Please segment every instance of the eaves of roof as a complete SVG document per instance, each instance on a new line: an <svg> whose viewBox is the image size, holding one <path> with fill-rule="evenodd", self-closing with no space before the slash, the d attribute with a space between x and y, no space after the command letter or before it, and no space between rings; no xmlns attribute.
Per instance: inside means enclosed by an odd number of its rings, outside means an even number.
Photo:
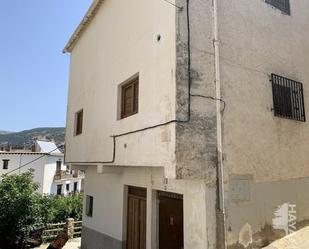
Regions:
<svg viewBox="0 0 309 249"><path fill-rule="evenodd" d="M49 153L33 152L2 152L1 150L0 155L8 155L12 154L10 155L22 154L27 155L25 154L30 155L49 155Z"/></svg>
<svg viewBox="0 0 309 249"><path fill-rule="evenodd" d="M49 153L35 152L6 152L0 151L0 155L42 155L55 156L58 157L56 156L60 157L65 155L62 153L57 153L53 154Z"/></svg>
<svg viewBox="0 0 309 249"><path fill-rule="evenodd" d="M94 0L83 19L82 20L74 32L63 50L63 53L71 53L74 47L89 25L94 18L98 11L100 7L104 0Z"/></svg>

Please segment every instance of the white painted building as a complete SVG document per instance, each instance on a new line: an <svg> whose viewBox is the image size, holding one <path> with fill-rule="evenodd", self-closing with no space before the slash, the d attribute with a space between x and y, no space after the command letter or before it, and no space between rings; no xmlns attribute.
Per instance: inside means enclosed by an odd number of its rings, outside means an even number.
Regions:
<svg viewBox="0 0 309 249"><path fill-rule="evenodd" d="M83 218L82 249L227 249L260 248L285 235L273 225L273 216L280 205L291 204L297 207L297 229L309 223L309 199L306 192L309 187L309 127L304 111L309 109L309 32L309 0L303 0L121 0L94 0L89 10L64 49L71 56L66 135L66 161L72 168L85 170L85 212Z"/></svg>
<svg viewBox="0 0 309 249"><path fill-rule="evenodd" d="M80 192L82 187L82 183L84 176L82 172L76 171L74 172L68 169L66 165L64 165L64 155L53 142L37 141L34 146L32 151L19 150L6 152L7 151L0 151L0 174L19 174L27 171L30 169L34 169L34 181L40 183L39 192L43 194L66 195L75 192Z"/></svg>

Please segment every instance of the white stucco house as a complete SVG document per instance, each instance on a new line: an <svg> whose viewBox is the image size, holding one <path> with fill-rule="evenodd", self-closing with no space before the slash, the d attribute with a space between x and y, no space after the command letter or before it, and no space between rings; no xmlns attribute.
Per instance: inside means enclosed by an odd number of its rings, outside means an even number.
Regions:
<svg viewBox="0 0 309 249"><path fill-rule="evenodd" d="M64 163L64 155L53 142L41 141L36 141L33 147L32 151L22 150L0 151L0 175L5 174L19 174L27 171L30 169L34 169L34 181L40 184L39 190L38 191L43 194L61 195L65 195L76 192L80 192L82 188L82 183L84 176L82 172L70 170Z"/></svg>
<svg viewBox="0 0 309 249"><path fill-rule="evenodd" d="M305 114L309 109L309 0L94 0L89 10L65 47L64 52L71 54L66 135L66 164L75 169L82 169L86 171L82 242L82 249L242 249L246 248L259 249L284 236L289 229L289 218L293 217L292 223L297 229L309 224L309 125ZM283 213L286 230L282 229L274 220L274 214Z"/></svg>

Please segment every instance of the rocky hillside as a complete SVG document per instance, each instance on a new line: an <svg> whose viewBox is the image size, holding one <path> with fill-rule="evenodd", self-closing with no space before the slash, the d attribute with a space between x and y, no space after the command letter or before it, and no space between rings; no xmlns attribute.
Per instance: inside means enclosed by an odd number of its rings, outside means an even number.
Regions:
<svg viewBox="0 0 309 249"><path fill-rule="evenodd" d="M0 135L4 134L8 134L12 132L0 130Z"/></svg>
<svg viewBox="0 0 309 249"><path fill-rule="evenodd" d="M6 146L12 146L12 148L19 149L23 148L30 149L35 140L44 140L55 141L57 145L64 143L64 140L65 130L62 126L58 128L39 128L17 132L4 132L0 131L0 145L1 147Z"/></svg>

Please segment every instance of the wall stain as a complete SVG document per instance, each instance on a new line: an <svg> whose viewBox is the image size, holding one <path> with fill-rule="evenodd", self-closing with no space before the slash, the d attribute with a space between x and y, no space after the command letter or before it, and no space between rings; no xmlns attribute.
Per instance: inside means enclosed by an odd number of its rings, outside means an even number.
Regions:
<svg viewBox="0 0 309 249"><path fill-rule="evenodd" d="M285 237L285 231L283 230L274 229L271 224L265 224L261 229L261 230L253 234L252 238L252 242L246 247L239 241L236 243L227 246L228 249L260 249L267 246L275 241ZM297 222L297 229L300 229L305 227L309 225L309 219L307 219L299 222Z"/></svg>

